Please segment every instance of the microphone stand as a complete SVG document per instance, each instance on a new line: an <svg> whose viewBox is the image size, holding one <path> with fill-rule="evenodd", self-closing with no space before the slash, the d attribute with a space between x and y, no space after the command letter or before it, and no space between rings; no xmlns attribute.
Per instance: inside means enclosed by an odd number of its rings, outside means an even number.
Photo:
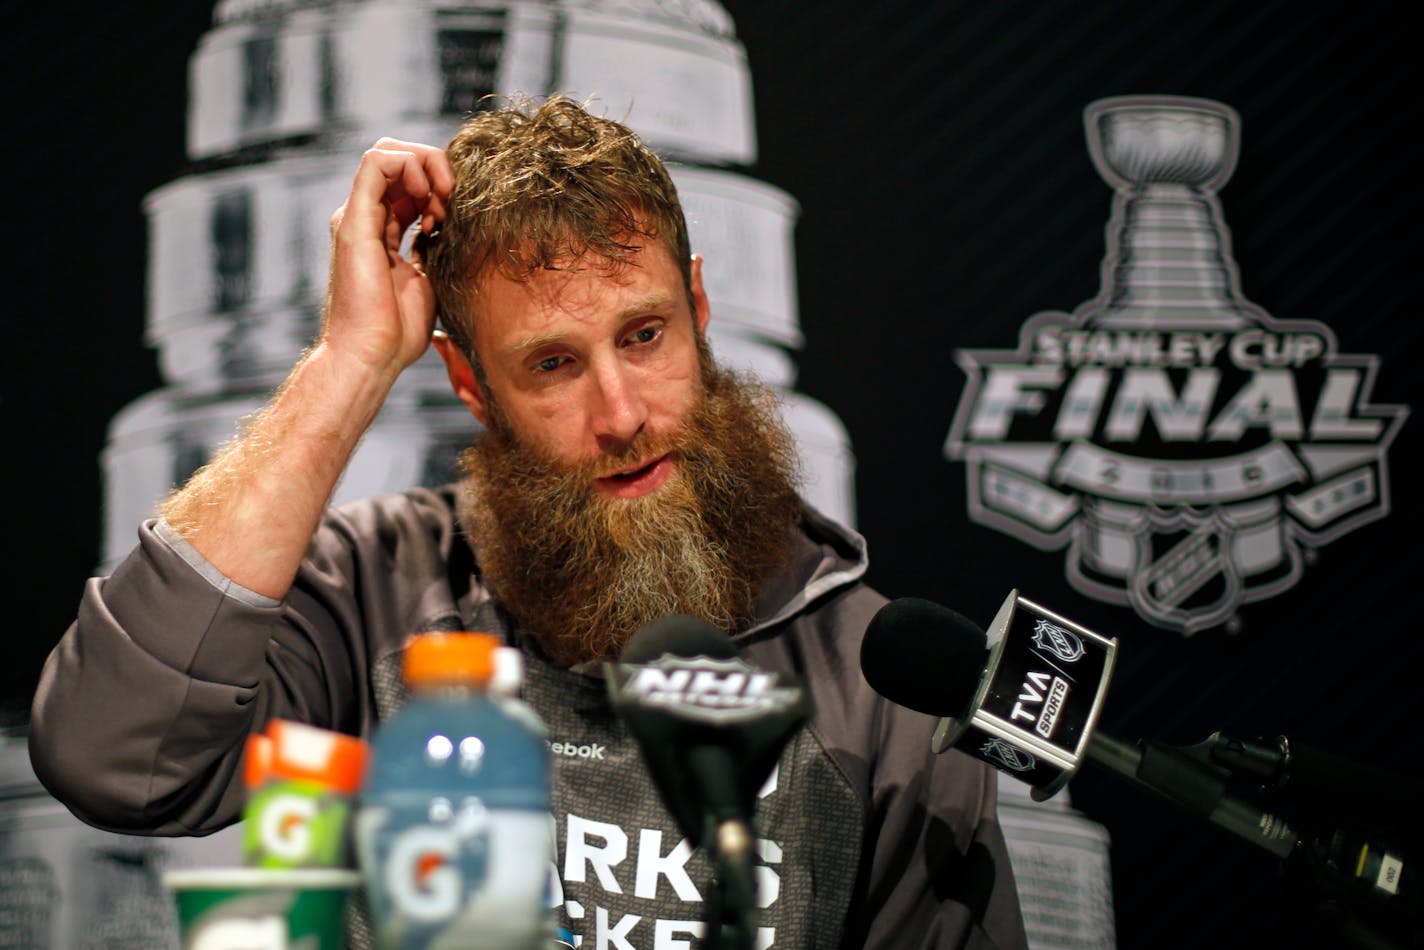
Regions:
<svg viewBox="0 0 1424 950"><path fill-rule="evenodd" d="M713 858L714 875L707 903L705 949L710 950L752 950L754 943L754 929L750 920L750 910L754 903L750 837L744 823L730 819L709 830L715 843L710 850Z"/></svg>
<svg viewBox="0 0 1424 950"><path fill-rule="evenodd" d="M709 810L704 817L702 838L713 864L713 877L706 904L704 950L753 950L755 931L750 918L755 904L755 881L752 862L753 837L747 823L731 804L739 798L732 770L726 767L723 750L699 746L691 751L693 765L707 765L697 770L705 782L707 800L724 804Z"/></svg>
<svg viewBox="0 0 1424 950"><path fill-rule="evenodd" d="M1404 950L1424 946L1424 923L1408 898L1380 891L1365 872L1371 844L1343 829L1306 839L1279 816L1259 809L1226 793L1231 772L1183 749L1148 740L1129 744L1098 732L1093 733L1085 751L1088 759L1231 833L1277 858L1294 882L1310 885L1320 900L1316 912L1335 937L1361 950ZM1375 845L1373 873L1388 853ZM1211 740L1194 750L1198 755L1213 744Z"/></svg>

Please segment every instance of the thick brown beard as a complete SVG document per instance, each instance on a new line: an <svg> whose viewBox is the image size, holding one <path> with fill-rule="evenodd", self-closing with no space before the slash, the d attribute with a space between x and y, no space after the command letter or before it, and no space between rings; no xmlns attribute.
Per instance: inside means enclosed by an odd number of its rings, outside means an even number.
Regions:
<svg viewBox="0 0 1424 950"><path fill-rule="evenodd" d="M708 365L703 372L704 392L684 429L662 440L637 439L618 453L578 467L555 461L520 443L498 420L462 455L467 526L488 584L516 622L556 664L570 665L616 656L633 633L652 620L672 614L689 614L732 633L750 621L761 584L788 560L800 511L794 442L781 421L774 393L761 383ZM607 498L593 486L596 474L670 452L678 464L669 480L650 495L633 499Z"/></svg>

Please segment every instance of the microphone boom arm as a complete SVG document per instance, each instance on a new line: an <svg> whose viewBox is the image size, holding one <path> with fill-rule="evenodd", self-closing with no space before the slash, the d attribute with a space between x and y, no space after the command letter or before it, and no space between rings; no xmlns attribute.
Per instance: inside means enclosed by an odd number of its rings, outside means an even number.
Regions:
<svg viewBox="0 0 1424 950"><path fill-rule="evenodd" d="M1277 816L1256 809L1226 794L1226 781L1222 773L1174 747L1151 741L1128 744L1098 731L1092 735L1085 751L1089 760L1158 794L1180 807L1201 817L1282 860L1291 859L1299 842L1299 835Z"/></svg>

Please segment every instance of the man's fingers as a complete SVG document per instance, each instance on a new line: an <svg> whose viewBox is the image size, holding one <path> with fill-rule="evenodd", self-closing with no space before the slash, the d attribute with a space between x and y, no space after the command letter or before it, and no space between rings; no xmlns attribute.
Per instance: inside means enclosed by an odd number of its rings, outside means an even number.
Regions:
<svg viewBox="0 0 1424 950"><path fill-rule="evenodd" d="M402 229L419 218L427 230L445 218L446 200L453 185L453 174L443 150L418 143L411 143L385 138L365 152L357 171L350 196L344 207L343 222L355 217L374 226L379 221L383 231L387 212L395 214Z"/></svg>
<svg viewBox="0 0 1424 950"><path fill-rule="evenodd" d="M374 145L382 151L407 152L419 161L419 170L424 174L420 186L425 190L418 193L414 191L412 179L407 178L402 182L420 210L420 229L428 233L446 217L446 201L454 187L454 171L443 149L414 142L403 141L398 138L383 138Z"/></svg>
<svg viewBox="0 0 1424 950"><path fill-rule="evenodd" d="M409 142L383 136L373 147L385 151L408 152L416 157L425 173L430 186L430 193L443 204L453 189L455 182L454 173L444 149L420 143Z"/></svg>
<svg viewBox="0 0 1424 950"><path fill-rule="evenodd" d="M444 150L436 147L386 137L378 140L373 149L383 153L394 153L412 158L402 163L400 184L411 198L422 207L426 215L433 215L437 221L444 219L445 202L454 186L454 174ZM395 183L388 174L388 180Z"/></svg>

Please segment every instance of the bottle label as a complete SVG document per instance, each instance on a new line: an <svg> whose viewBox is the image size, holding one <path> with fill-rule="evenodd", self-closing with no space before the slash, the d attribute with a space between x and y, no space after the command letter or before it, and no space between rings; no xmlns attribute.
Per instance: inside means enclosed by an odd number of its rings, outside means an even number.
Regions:
<svg viewBox="0 0 1424 950"><path fill-rule="evenodd" d="M457 803L440 798L396 804L371 803L361 808L356 827L378 940L383 946L424 947L456 935L485 941L467 946L516 946L540 933L547 924L546 890L550 853L545 812L487 808L475 797Z"/></svg>
<svg viewBox="0 0 1424 950"><path fill-rule="evenodd" d="M293 781L277 783L252 792L245 810L244 855L246 865L262 867L335 867L345 864L344 832L350 809L350 798L308 782Z"/></svg>

